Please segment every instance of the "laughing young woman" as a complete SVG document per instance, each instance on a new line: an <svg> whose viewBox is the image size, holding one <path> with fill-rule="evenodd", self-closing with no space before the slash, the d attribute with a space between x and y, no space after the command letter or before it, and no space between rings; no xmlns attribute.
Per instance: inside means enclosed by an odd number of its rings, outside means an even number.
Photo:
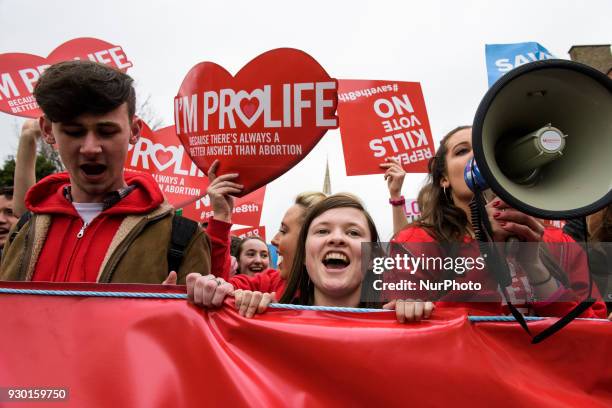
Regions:
<svg viewBox="0 0 612 408"><path fill-rule="evenodd" d="M292 206L288 208L281 222L280 228L271 241L278 251L278 269L267 268L263 271L252 276L241 273L230 278L226 281L223 277L229 275L229 232L231 225L227 221L222 228L216 227L221 225L222 221L216 221L214 231L209 228L208 232L214 247L216 243L226 248L226 272L219 277L194 273L188 275L186 280L187 292L190 301L199 306L206 307L217 307L221 305L226 297L238 289L247 291L253 294L252 300L254 305L259 302L264 293L272 293L279 298L285 291L300 231L308 210L326 197L322 192L304 192L297 196ZM231 203L231 197L215 189L214 194L215 198Z"/></svg>
<svg viewBox="0 0 612 408"><path fill-rule="evenodd" d="M512 289L513 302L518 307L523 308L525 313L543 316L563 316L573 308L577 302L587 297L589 290L588 275L585 269L586 257L577 247L568 247L564 252L557 243L573 243L572 239L559 229L545 228L539 220L512 208L497 197L489 202L486 209L492 228L494 241L503 243L511 235L518 237L520 241L533 243L522 248L516 256L516 266L513 270ZM463 126L455 129L444 137L436 154L429 162L429 179L419 194L419 206L422 212L420 220L409 225L397 234L394 241L398 243L436 243L441 244L474 242L474 233L470 220L470 204L473 194L465 182L463 174L467 162L473 156L471 142L471 127ZM487 270L478 270L465 273L482 283L483 290L472 295L500 299L498 302L463 303L449 301L456 293L447 293L436 306L460 306L496 314L507 313L507 307L502 304L497 287L497 282ZM584 313L583 317L605 317L605 304L598 302ZM421 302L401 302L407 313L422 310ZM440 249L438 256L445 256Z"/></svg>
<svg viewBox="0 0 612 408"><path fill-rule="evenodd" d="M237 273L242 275L253 276L268 269L269 265L269 253L268 248L264 240L256 236L243 238L238 247L238 254L237 258L238 264L238 268Z"/></svg>
<svg viewBox="0 0 612 408"><path fill-rule="evenodd" d="M362 269L362 243L378 243L379 236L372 218L357 198L349 194L336 194L328 197L313 207L307 215L299 236L287 287L279 303L315 306L350 307L375 307L376 303L364 302L364 295L371 283L370 274ZM236 290L234 293L236 308L242 316L251 317L256 313L263 313L273 298L269 293L259 294L249 291ZM409 320L402 309L397 314L398 321L403 322ZM426 302L423 307L429 307L429 314L433 306L432 302ZM386 308L393 309L396 303L391 303Z"/></svg>

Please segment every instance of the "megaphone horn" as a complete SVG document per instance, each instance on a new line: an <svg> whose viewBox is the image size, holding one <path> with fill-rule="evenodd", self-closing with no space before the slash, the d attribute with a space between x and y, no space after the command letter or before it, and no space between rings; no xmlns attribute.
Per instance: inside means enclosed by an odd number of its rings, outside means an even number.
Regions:
<svg viewBox="0 0 612 408"><path fill-rule="evenodd" d="M550 219L568 219L593 213L612 202L612 80L597 70L579 63L562 60L544 60L523 65L502 76L486 93L477 110L472 128L472 145L478 168L486 183L499 197L518 210L539 218Z"/></svg>

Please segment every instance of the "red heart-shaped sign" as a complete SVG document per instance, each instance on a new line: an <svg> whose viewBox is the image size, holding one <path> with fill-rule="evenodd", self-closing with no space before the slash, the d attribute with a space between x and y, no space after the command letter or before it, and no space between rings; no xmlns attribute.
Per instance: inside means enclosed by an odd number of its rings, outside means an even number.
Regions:
<svg viewBox="0 0 612 408"><path fill-rule="evenodd" d="M125 165L126 170L143 172L151 174L170 203L177 209L195 201L206 194L206 189L208 185L208 179L196 166L185 152L176 135L174 126L168 127L153 131L145 124L142 129L140 138L136 144L130 146Z"/></svg>
<svg viewBox="0 0 612 408"><path fill-rule="evenodd" d="M238 182L244 185L243 196L283 174L305 157L327 131L338 126L335 112L337 104L337 84L311 56L297 49L282 48L269 51L253 59L234 76L217 64L209 62L200 63L193 67L186 76L175 99L175 131L195 164L206 173L215 158L220 160L218 175L235 172L240 174Z"/></svg>
<svg viewBox="0 0 612 408"><path fill-rule="evenodd" d="M37 118L42 114L32 94L33 87L43 71L52 64L62 61L77 59L86 59L111 65L125 72L133 65L128 59L121 47L95 38L77 38L64 43L58 47L46 58L30 54L18 53L12 53L0 54L0 111L8 113L12 115L33 118Z"/></svg>

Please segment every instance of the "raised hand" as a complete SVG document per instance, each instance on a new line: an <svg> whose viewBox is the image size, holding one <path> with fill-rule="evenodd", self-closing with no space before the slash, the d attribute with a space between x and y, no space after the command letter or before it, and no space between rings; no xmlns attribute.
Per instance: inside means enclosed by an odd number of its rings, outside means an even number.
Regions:
<svg viewBox="0 0 612 408"><path fill-rule="evenodd" d="M219 166L219 161L215 160L210 167L208 173L209 185L207 191L213 211L213 217L218 220L226 222L231 222L231 216L235 199L230 194L237 194L241 192L244 186L233 182L239 175L238 173L230 173L219 176L215 176Z"/></svg>

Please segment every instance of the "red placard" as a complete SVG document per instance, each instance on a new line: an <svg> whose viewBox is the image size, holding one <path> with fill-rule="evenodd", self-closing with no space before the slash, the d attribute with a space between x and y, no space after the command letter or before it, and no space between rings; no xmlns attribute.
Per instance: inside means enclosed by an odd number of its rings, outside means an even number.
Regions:
<svg viewBox="0 0 612 408"><path fill-rule="evenodd" d="M259 225L262 211L265 194L265 186L242 197L235 199L232 217L232 223L242 225L255 226ZM203 222L213 215L212 208L210 204L209 196L205 196L200 199L184 207L182 215L195 221L199 222Z"/></svg>
<svg viewBox="0 0 612 408"><path fill-rule="evenodd" d="M385 171L378 166L387 157L393 157L400 161L407 172L427 172L427 161L436 153L420 84L415 82L380 81L368 80L339 80L338 99L338 114L340 118L340 131L342 139L347 175L381 174Z"/></svg>
<svg viewBox="0 0 612 408"><path fill-rule="evenodd" d="M418 204L417 199L405 199L405 206L404 208L406 216L409 222L413 222L417 221L420 217L421 215L421 211Z"/></svg>
<svg viewBox="0 0 612 408"><path fill-rule="evenodd" d="M219 175L237 171L240 175L238 182L245 186L242 195L246 195L278 177L302 160L328 130L337 127L335 113L337 102L337 84L310 55L295 49L283 48L269 51L253 59L234 76L217 64L210 62L203 62L193 67L186 76L175 99L175 121L177 134L194 162L206 173L215 158L220 160Z"/></svg>
<svg viewBox="0 0 612 408"><path fill-rule="evenodd" d="M153 131L144 123L139 141L134 145L130 145L125 165L128 170L145 172L151 174L156 180L160 188L170 203L176 208L181 208L205 195L208 184L208 178L196 166L185 152L172 126Z"/></svg>
<svg viewBox="0 0 612 408"><path fill-rule="evenodd" d="M261 238L266 242L265 226L257 226L259 227L254 227L232 230L230 234L239 238L245 238L253 236L257 236Z"/></svg>
<svg viewBox="0 0 612 408"><path fill-rule="evenodd" d="M47 58L25 53L10 53L0 54L0 111L13 115L31 118L37 118L42 114L32 94L34 85L44 70L54 63L75 59L86 59L110 65L126 72L132 65L121 47L95 38L77 38L64 43L51 52Z"/></svg>

